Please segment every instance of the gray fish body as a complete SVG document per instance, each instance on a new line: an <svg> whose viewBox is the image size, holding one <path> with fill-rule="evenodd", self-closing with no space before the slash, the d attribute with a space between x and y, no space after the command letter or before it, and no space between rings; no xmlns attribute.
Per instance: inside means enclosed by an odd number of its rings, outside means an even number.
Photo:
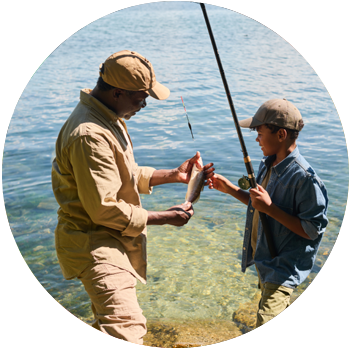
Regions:
<svg viewBox="0 0 350 349"><path fill-rule="evenodd" d="M200 194L204 187L204 180L203 163L201 157L200 157L198 161L201 167L200 169L194 164L192 169L190 181L189 180L187 192L185 199L187 203L188 202L194 203L198 201L200 197Z"/></svg>

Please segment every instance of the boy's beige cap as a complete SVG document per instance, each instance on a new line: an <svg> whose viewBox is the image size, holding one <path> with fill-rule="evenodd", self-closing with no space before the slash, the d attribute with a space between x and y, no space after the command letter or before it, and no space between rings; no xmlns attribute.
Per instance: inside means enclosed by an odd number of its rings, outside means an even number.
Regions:
<svg viewBox="0 0 350 349"><path fill-rule="evenodd" d="M124 50L113 54L107 58L105 62L100 65L100 75L105 82L112 86L131 91L144 91L154 98L161 100L168 98L170 94L170 90L156 81L156 79L152 64L145 57L134 51ZM103 65L103 74L101 71Z"/></svg>
<svg viewBox="0 0 350 349"><path fill-rule="evenodd" d="M299 121L303 119L298 109L289 101L285 99L271 99L261 105L261 106L253 117L243 120L239 121L240 126L244 128L253 128L265 124L271 124L283 128L300 131Z"/></svg>

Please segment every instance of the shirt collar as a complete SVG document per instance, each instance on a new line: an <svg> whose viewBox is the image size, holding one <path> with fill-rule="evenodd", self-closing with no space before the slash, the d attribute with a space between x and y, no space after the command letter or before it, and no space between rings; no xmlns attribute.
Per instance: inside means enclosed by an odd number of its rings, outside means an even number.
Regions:
<svg viewBox="0 0 350 349"><path fill-rule="evenodd" d="M283 160L275 166L273 167L277 174L277 175L281 175L292 163L294 163L300 154L298 147L297 145L296 148ZM275 155L272 156L268 156L262 160L267 168L271 165L275 158Z"/></svg>
<svg viewBox="0 0 350 349"><path fill-rule="evenodd" d="M80 100L82 103L87 105L91 107L99 114L109 122L111 121L115 123L116 123L118 119L120 120L115 112L110 109L90 94L90 92L93 90L89 89L82 89L80 92Z"/></svg>

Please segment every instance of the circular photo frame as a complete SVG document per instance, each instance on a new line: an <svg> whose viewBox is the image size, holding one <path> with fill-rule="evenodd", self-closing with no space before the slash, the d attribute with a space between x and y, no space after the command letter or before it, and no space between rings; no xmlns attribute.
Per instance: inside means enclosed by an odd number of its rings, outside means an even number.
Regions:
<svg viewBox="0 0 350 349"><path fill-rule="evenodd" d="M44 35L33 41L33 47L48 46L43 51L19 50L12 42L28 46L14 30L3 67L11 85L4 88L8 118L3 125L4 137L2 184L5 208L3 226L10 228L4 239L5 252L3 262L5 277L16 289L8 288L3 292L8 314L12 308L18 316L11 316L11 323L15 323L22 309L33 318L24 337L15 339L21 344L38 341L39 347L46 342L36 337L64 331L64 337L77 343L76 333L82 333L86 343L115 343L113 337L105 336L86 325L94 322L89 297L79 279L65 280L55 251L55 233L58 204L52 191L51 168L55 153L55 145L59 131L79 101L80 90L94 87L99 76L99 66L112 53L127 49L137 51L151 61L158 81L171 89L170 97L162 102L148 97L146 108L126 122L132 142L135 159L139 166L148 166L158 169L175 169L199 151L205 165L213 161L216 172L236 184L246 171L239 140L223 83L200 5L192 2L166 2L136 3L125 9L121 3L108 4L107 10L89 11L84 6L84 17L79 9L73 8L70 15L78 19L71 27L62 18L62 28L48 27L47 34L57 33L50 43ZM298 148L327 188L329 201L327 210L328 224L312 266L304 280L293 292L291 300L294 304L267 325L254 331L260 294L257 272L253 266L242 272L243 244L246 226L246 206L231 196L205 187L188 223L181 228L168 225L148 227L148 254L147 285L137 283L138 301L147 320L148 333L144 338L144 345L158 347L189 347L215 344L221 346L236 341L266 338L272 334L281 340L286 322L291 326L296 321L309 325L316 322L319 326L321 295L330 294L330 285L340 281L341 275L337 269L347 240L343 233L338 237L345 213L348 191L348 156L345 138L347 124L343 117L341 122L338 113L344 116L343 93L326 67L332 56L320 49L323 40L342 57L341 33L330 31L336 39L329 40L318 21L328 12L320 7L320 17L313 18L314 24L323 35L312 36L304 24L306 16L313 12L307 6L296 29L288 21L281 25L275 18L286 14L282 9L275 9L272 20L266 8L259 17L253 9L223 2L206 7L238 120L252 117L264 101L274 98L286 98L299 108L305 124L297 140ZM142 206L146 211L159 212L184 203L187 187L183 182L154 187L152 195L141 194ZM258 133L243 129L242 133L256 176L263 155L256 141ZM344 307L334 299L325 303L328 315L322 320L332 328L327 319L335 315L336 310L328 310L335 301L340 309ZM28 19L23 21L32 33L44 33ZM330 340L323 330L319 346ZM38 331L31 323L41 323L45 331ZM288 9L295 17L298 11ZM302 326L297 327L306 336Z"/></svg>

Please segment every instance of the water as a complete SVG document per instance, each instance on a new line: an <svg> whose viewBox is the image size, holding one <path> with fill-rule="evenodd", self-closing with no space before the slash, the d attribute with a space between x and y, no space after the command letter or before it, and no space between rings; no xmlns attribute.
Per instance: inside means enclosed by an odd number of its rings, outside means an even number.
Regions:
<svg viewBox="0 0 350 349"><path fill-rule="evenodd" d="M55 141L60 128L78 101L80 89L94 86L98 76L98 66L113 52L124 49L132 49L146 56L153 64L158 80L170 88L172 96L165 101L148 100L148 107L127 123L134 145L135 158L139 164L160 168L174 168L199 150L205 163L213 161L217 171L236 183L245 171L239 144L214 54L199 5L192 3L157 3L138 6L108 15L80 30L59 46L40 66L21 96L10 124L5 144L3 162L3 189L6 208L11 228L21 253L35 276L50 294L72 313L82 318L90 317L89 300L80 284L76 280L66 281L62 277L54 249L54 233L57 205L52 193L50 173ZM313 272L298 291L300 295L321 269L333 247L344 215L347 192L340 183L348 183L348 163L344 134L334 106L324 86L308 63L287 43L277 35L253 20L228 10L206 6L237 113L240 119L252 116L263 101L271 98L284 97L294 102L302 113L306 125L298 140L300 151L311 164L327 186L330 201L329 212L330 223L322 243ZM195 208L195 215L186 227L150 227L148 245L148 285L138 285L139 302L147 319L170 320L230 320L234 311L242 304L251 300L256 293L256 272L252 268L243 275L240 271L241 248L246 208L231 197L215 191L205 190ZM162 210L184 201L186 186L179 184L156 187L152 196L142 196L143 206L149 210ZM262 154L255 140L256 133L243 130L246 145L256 171ZM193 142L179 96L183 96L195 137Z"/></svg>

